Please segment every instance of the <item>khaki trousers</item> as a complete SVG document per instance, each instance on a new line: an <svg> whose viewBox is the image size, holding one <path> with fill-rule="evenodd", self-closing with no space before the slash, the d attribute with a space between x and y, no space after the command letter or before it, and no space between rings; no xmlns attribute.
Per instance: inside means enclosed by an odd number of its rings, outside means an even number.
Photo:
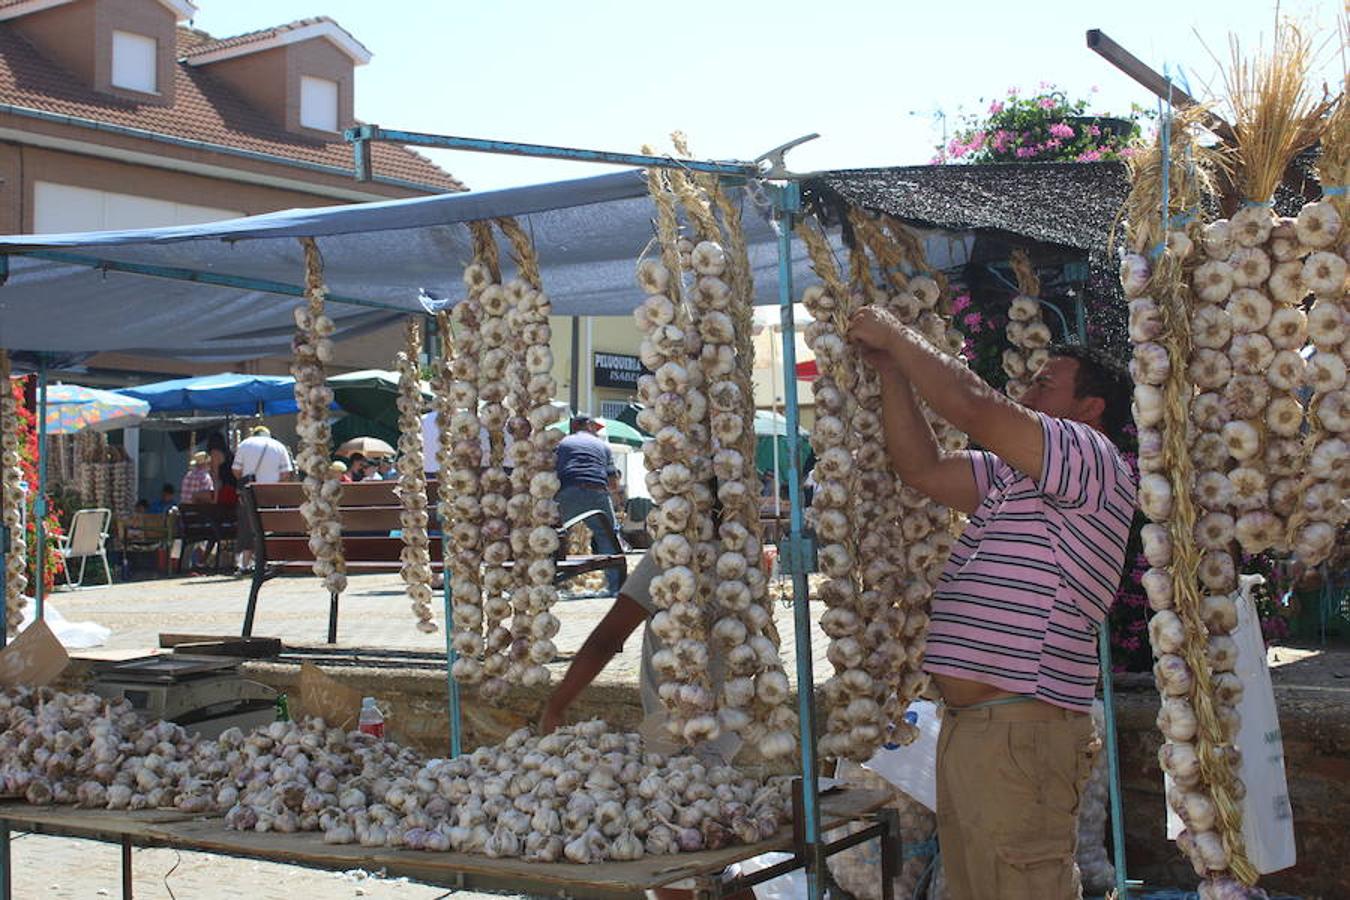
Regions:
<svg viewBox="0 0 1350 900"><path fill-rule="evenodd" d="M1100 745L1090 716L1034 700L1025 701L945 710L937 746L937 820L941 856L949 898L956 900L1065 900L1082 897L1076 856L1078 802Z"/></svg>

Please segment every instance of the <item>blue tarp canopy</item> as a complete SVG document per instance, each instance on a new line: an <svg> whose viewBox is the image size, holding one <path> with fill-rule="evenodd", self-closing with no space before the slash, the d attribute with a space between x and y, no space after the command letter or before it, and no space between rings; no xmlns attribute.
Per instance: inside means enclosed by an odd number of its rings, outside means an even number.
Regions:
<svg viewBox="0 0 1350 900"><path fill-rule="evenodd" d="M514 215L531 236L539 256L544 285L557 315L627 315L642 297L634 282L634 262L653 251L653 207L640 171L627 171L543 185L282 212L208 224L115 232L0 237L0 254L9 254L7 278L0 290L0 346L13 350L81 352L114 351L220 361L288 354L298 298L246 287L204 283L203 278L249 279L303 286L304 265L299 236L314 237L324 258L324 280L333 297L376 303L379 307L329 302L342 337L377 328L423 308L420 295L453 302L463 297L462 268L473 258L467 222ZM776 303L776 235L756 185L732 190L741 206L760 304ZM969 240L930 240L930 261L939 266L964 263ZM804 246L793 242L794 278L809 274ZM140 266L176 269L183 280L125 270Z"/></svg>
<svg viewBox="0 0 1350 900"><path fill-rule="evenodd" d="M294 394L294 379L289 376L276 376L223 373L216 375L174 379L116 390L117 393L149 402L151 411L162 413L194 411L228 413L247 416L256 414L279 415L297 412Z"/></svg>

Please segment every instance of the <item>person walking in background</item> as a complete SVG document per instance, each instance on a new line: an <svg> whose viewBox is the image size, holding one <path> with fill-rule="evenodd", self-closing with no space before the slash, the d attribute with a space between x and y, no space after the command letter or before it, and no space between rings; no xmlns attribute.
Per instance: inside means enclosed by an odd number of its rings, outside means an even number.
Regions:
<svg viewBox="0 0 1350 900"><path fill-rule="evenodd" d="M250 429L250 436L238 445L231 469L237 480L238 490L252 483L274 483L288 480L292 475L294 468L290 452L284 444L271 437L271 432L266 426L258 425ZM254 536L251 517L242 510L238 519L236 544L237 550L236 558L239 573L245 573L251 570L253 563L253 546Z"/></svg>
<svg viewBox="0 0 1350 900"><path fill-rule="evenodd" d="M563 522L590 511L599 510L604 516L591 516L584 521L592 533L593 552L601 554L617 554L622 552L618 541L616 520L610 492L618 486L618 470L608 444L596 435L602 426L588 415L580 414L571 417L569 434L557 445L556 472L561 484L557 497ZM607 569L606 574L608 594L617 597L623 577L616 569Z"/></svg>

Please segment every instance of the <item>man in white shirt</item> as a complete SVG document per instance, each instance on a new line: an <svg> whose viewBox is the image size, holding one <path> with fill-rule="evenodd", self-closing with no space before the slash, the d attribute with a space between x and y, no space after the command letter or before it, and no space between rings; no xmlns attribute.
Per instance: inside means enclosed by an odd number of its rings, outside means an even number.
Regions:
<svg viewBox="0 0 1350 900"><path fill-rule="evenodd" d="M232 468L241 488L253 482L272 483L289 480L294 468L290 452L284 444L271 437L270 429L259 424L250 430L250 437L240 442L236 449ZM251 517L241 514L238 518L236 545L239 570L245 572L251 569L253 561L253 538Z"/></svg>

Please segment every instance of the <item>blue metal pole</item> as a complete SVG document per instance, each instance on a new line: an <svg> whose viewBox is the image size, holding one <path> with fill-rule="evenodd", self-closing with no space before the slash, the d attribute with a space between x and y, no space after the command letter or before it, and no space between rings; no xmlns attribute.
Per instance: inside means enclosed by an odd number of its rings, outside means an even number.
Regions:
<svg viewBox="0 0 1350 900"><path fill-rule="evenodd" d="M446 646L450 757L457 758L461 753L461 701L458 686L452 671L457 655L453 647L453 605L449 563L452 547L448 532L442 535L442 545L443 561L442 565L443 583L444 623Z"/></svg>
<svg viewBox="0 0 1350 900"><path fill-rule="evenodd" d="M1099 662L1102 674L1105 732L1105 751L1107 755L1113 848L1116 883L1116 895L1119 900L1128 900L1123 813L1123 800L1119 764L1109 629L1109 619L1104 619L1099 630Z"/></svg>
<svg viewBox="0 0 1350 900"><path fill-rule="evenodd" d="M38 436L38 478L37 493L34 500L35 556L33 595L35 600L35 621L44 620L44 607L46 556L45 516L47 511L46 503L48 442L47 437L47 375L45 358L40 358L38 370L38 410L37 414Z"/></svg>
<svg viewBox="0 0 1350 900"><path fill-rule="evenodd" d="M785 387L789 501L790 505L789 533L784 561L792 575L802 782L802 805L808 896L815 899L823 896L821 833L817 772L815 718L813 696L814 682L809 601L807 550L802 536L804 523L801 499L799 446L797 439L799 424L795 346L791 250L793 216L801 207L799 184L789 182L770 191L775 205L778 234L778 279Z"/></svg>
<svg viewBox="0 0 1350 900"><path fill-rule="evenodd" d="M376 125L362 125L344 131L344 138L353 144L358 177L363 173L370 176L368 151L362 151L369 141L386 141L401 144L489 153L560 159L642 167L661 166L719 175L754 177L761 175L758 166L752 163L720 163L653 155L593 150L527 143L472 138L383 129Z"/></svg>
<svg viewBox="0 0 1350 900"><path fill-rule="evenodd" d="M10 250L8 254L114 272L119 272L220 286L230 288L299 297L305 296L305 287L270 280L216 273L177 267L117 261L59 251L36 250L30 251ZM406 313L418 310L397 304L327 293L324 300L347 305L394 310Z"/></svg>

